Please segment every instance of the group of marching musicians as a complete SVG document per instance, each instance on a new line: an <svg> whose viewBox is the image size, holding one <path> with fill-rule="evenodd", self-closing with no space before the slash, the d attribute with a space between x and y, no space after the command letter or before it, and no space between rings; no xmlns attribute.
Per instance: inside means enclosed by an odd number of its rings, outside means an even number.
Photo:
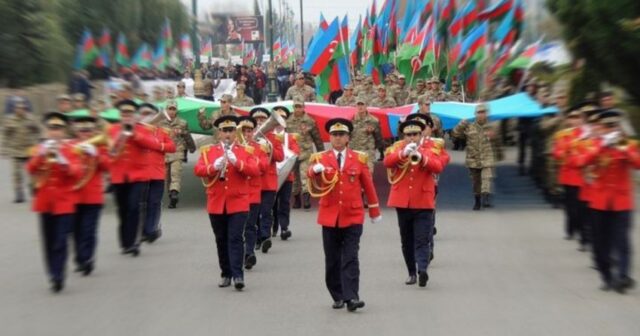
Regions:
<svg viewBox="0 0 640 336"><path fill-rule="evenodd" d="M635 286L635 281L630 277L632 212L634 203L633 170L640 169L640 149L636 140L630 139L621 126L624 116L622 112L612 109L601 109L595 102L585 101L564 111L565 128L555 133L553 141L553 156L558 162L558 183L564 187L566 220L565 222L566 240L577 238L579 242L579 250L585 252L591 249L594 267L599 273L603 282L601 289L605 291L613 290L622 294Z"/></svg>

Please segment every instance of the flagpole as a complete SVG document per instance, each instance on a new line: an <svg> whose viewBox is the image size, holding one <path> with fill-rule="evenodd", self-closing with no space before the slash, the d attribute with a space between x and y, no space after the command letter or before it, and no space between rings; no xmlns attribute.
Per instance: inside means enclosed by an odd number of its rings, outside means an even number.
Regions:
<svg viewBox="0 0 640 336"><path fill-rule="evenodd" d="M346 54L346 51L344 47L344 37L342 31L342 23L340 26L339 33L341 42L342 40L341 47L342 51L344 56L342 57L347 57L347 61L350 65L350 59L349 55ZM349 72L349 76L348 80L350 84L351 82L351 75Z"/></svg>

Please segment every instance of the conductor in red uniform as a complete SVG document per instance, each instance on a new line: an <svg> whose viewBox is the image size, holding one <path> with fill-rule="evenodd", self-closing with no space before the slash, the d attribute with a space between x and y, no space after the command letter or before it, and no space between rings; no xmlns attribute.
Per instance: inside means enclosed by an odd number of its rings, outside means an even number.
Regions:
<svg viewBox="0 0 640 336"><path fill-rule="evenodd" d="M368 202L369 215L374 223L382 220L376 192L367 164L368 154L352 150L347 147L353 127L351 121L343 118L336 118L328 121L325 126L326 131L330 134L331 150L313 154L310 160L310 167L307 173L309 180L308 188L311 195L320 198L319 203L318 222L322 227L323 245L325 257L325 279L327 287L334 301L333 309L343 308L346 302L348 311L352 312L364 307L365 303L359 298L359 265L358 254L360 239L363 231L364 207L361 191L364 190Z"/></svg>
<svg viewBox="0 0 640 336"><path fill-rule="evenodd" d="M236 138L237 116L222 116L213 123L218 129L219 144L202 147L201 155L194 169L195 175L203 178L206 187L207 201L207 210L216 241L221 278L218 287L229 287L233 279L234 287L238 290L242 290L245 285L243 274L244 248L244 228L249 208L249 177L259 176L259 165L250 148L237 143Z"/></svg>
<svg viewBox="0 0 640 336"><path fill-rule="evenodd" d="M400 131L404 136L404 140L397 142L387 152L384 159L384 165L388 170L391 189L387 206L396 208L401 237L402 251L409 275L406 284L411 285L416 283L417 272L419 287L425 287L428 280L427 270L430 259L431 241L433 232L435 201L435 175L441 173L445 164L438 155L441 149L437 147L430 141L422 141L422 133L427 125L417 120L407 120L400 125Z"/></svg>

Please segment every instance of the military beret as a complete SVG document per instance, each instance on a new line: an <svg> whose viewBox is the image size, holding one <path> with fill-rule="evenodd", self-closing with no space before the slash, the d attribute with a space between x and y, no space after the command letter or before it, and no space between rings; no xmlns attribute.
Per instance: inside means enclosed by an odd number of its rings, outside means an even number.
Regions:
<svg viewBox="0 0 640 336"><path fill-rule="evenodd" d="M325 129L328 133L341 132L351 133L353 129L353 125L352 122L346 119L342 118L333 118L328 121L325 125Z"/></svg>

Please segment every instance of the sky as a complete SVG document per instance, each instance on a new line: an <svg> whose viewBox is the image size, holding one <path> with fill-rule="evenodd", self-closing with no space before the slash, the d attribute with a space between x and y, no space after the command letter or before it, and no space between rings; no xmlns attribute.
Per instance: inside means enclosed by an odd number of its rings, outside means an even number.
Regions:
<svg viewBox="0 0 640 336"><path fill-rule="evenodd" d="M355 25L355 21L361 13L363 15L372 2L372 0L303 0L303 5L304 23L318 23L321 11L329 21L336 16L342 16L348 13L350 20L350 25ZM224 12L228 12L230 10L251 12L253 8L253 0L197 0L199 14L203 11L211 12L217 9ZM294 11L297 19L299 17L300 0L286 0ZM182 0L187 6L188 10L191 11L191 4L192 0ZM279 4L278 0L272 0L273 8L279 8ZM266 8L268 0L258 0L262 2ZM380 5L383 1L378 1L378 11Z"/></svg>

